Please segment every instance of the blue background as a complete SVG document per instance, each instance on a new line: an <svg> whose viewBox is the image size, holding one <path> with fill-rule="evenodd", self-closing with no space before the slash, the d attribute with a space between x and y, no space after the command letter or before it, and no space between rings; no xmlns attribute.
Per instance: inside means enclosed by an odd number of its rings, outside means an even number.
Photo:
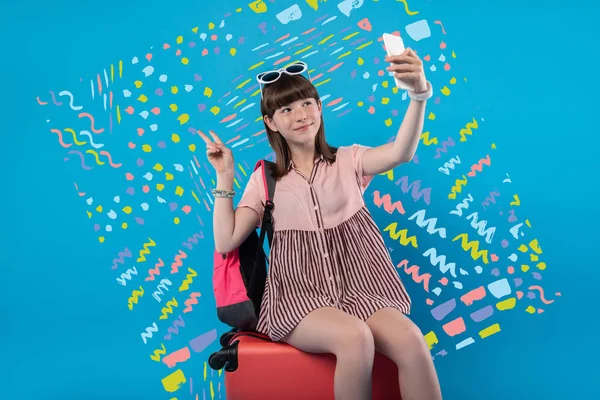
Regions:
<svg viewBox="0 0 600 400"><path fill-rule="evenodd" d="M157 1L108 2L3 2L0 8L0 38L3 54L0 70L3 79L0 114L2 132L0 152L3 175L1 186L0 260L3 276L1 333L4 370L0 393L26 399L138 399L171 398L157 382L165 371L147 359L150 350L141 346L137 331L125 327L131 317L123 302L112 301L121 290L105 272L113 253L103 249L92 234L79 197L74 196L72 178L56 149L56 138L47 134L46 118L34 97L73 82L82 74L92 74L108 60L127 59L148 47L171 39L202 21L214 20L237 7L247 7L246 2L223 1L218 4L182 0L169 6ZM597 258L599 210L595 198L598 141L594 116L597 111L597 56L592 39L598 36L597 5L580 1L567 6L560 1L508 2L440 1L420 2L418 9L442 21L460 55L460 64L466 71L479 108L497 145L509 156L506 167L533 223L549 267L543 280L563 295L541 315L510 314L511 329L435 361L446 399L587 399L596 391L591 381L600 375L598 364L596 291L599 274ZM199 327L198 335L215 325ZM203 375L198 363L197 380ZM211 295L208 285L202 295Z"/></svg>

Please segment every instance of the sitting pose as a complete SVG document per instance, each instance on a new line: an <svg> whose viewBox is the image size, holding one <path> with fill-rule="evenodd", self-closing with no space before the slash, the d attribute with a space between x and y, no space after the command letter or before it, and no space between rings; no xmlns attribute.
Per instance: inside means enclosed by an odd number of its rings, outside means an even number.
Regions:
<svg viewBox="0 0 600 400"><path fill-rule="evenodd" d="M372 177L411 160L416 151L423 125L426 100L431 97L431 85L425 78L421 59L409 48L402 54L385 58L396 77L411 83L414 89L408 93L411 100L395 141L374 148L356 144L337 148L326 143L321 101L314 85L302 74L307 71L306 63L294 63L283 69L257 75L261 90L261 110L269 142L276 155L273 175L277 182L274 195L273 224L274 230L268 274L257 329L275 341L283 341L305 352L334 354L337 358L334 381L335 399L371 399L372 369L376 349L398 365L401 396L405 400L441 400L441 392L429 349L420 330L408 317L411 301L392 262L382 237L364 202L363 194ZM234 161L231 151L212 130L209 135L199 133L206 143L208 160L215 169L217 193L230 193L214 200L214 239L217 253L227 253L238 247L253 229L261 225L266 197L260 167L251 175L235 212L232 202L234 174Z"/></svg>

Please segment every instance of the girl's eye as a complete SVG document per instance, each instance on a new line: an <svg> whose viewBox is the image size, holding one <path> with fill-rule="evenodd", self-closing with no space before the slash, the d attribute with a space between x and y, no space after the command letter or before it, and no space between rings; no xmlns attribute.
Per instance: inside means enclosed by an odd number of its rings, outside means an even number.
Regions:
<svg viewBox="0 0 600 400"><path fill-rule="evenodd" d="M313 104L309 101L307 101L303 104L308 105L310 105Z"/></svg>

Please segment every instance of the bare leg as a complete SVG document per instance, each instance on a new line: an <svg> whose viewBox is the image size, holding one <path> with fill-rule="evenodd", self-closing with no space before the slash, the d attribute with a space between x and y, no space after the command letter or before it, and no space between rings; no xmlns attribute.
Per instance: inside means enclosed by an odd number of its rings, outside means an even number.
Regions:
<svg viewBox="0 0 600 400"><path fill-rule="evenodd" d="M393 308L383 308L374 313L366 322L371 329L375 342L376 350L395 362L399 370L400 389L403 400L442 400L441 391L429 348L419 328L407 317L401 312Z"/></svg>
<svg viewBox="0 0 600 400"><path fill-rule="evenodd" d="M337 357L334 379L334 391L336 400L370 400L372 388L372 370L375 350L373 337L369 328L364 322L357 318L337 309L329 307L323 307L315 310L308 314L291 333L282 340L303 351L311 353L332 353Z"/></svg>

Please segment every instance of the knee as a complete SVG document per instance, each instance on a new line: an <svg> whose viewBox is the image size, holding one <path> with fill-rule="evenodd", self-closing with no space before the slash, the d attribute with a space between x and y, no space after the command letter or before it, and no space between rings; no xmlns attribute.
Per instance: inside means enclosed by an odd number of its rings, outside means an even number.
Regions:
<svg viewBox="0 0 600 400"><path fill-rule="evenodd" d="M375 350L374 337L368 325L361 321L358 322L347 328L341 332L340 337L334 350L334 354L339 358L359 358L362 360L368 360L374 357Z"/></svg>
<svg viewBox="0 0 600 400"><path fill-rule="evenodd" d="M400 342L395 355L394 360L399 368L407 367L409 368L417 363L421 363L431 358L430 350L420 329L415 324L410 324L400 337Z"/></svg>

